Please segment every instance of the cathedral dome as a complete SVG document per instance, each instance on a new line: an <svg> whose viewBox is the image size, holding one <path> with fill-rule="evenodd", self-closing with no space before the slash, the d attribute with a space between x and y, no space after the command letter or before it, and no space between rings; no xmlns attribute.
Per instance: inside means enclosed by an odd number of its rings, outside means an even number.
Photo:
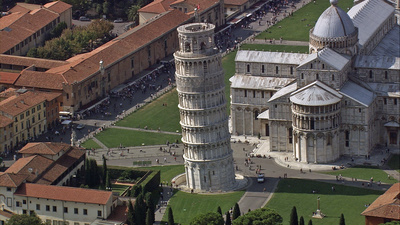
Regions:
<svg viewBox="0 0 400 225"><path fill-rule="evenodd" d="M330 0L331 6L322 13L317 22L312 32L315 36L327 38L343 37L352 34L356 29L351 19L347 13L337 6L337 0Z"/></svg>

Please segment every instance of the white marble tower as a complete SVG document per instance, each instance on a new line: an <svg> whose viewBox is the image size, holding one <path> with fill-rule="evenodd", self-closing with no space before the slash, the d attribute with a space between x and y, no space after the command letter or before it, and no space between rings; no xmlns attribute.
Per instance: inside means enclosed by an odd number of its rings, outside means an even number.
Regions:
<svg viewBox="0 0 400 225"><path fill-rule="evenodd" d="M235 185L235 176L233 162L232 150L230 144L230 134L228 128L228 115L226 109L226 101L224 87L224 74L221 62L221 56L215 47L214 40L214 25L205 23L193 23L178 27L178 34L180 49L174 54L176 67L176 81L179 98L180 122L182 129L182 141L184 145L184 155L187 187L191 189L206 191L220 190L224 191L233 189Z"/></svg>

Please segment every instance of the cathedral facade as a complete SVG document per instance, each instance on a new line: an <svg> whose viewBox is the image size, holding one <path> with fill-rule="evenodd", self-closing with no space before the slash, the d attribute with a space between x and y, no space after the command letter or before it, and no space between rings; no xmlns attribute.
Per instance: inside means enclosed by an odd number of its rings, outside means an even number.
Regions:
<svg viewBox="0 0 400 225"><path fill-rule="evenodd" d="M376 146L400 147L400 47L399 5L385 0L371 0L357 1L347 13L337 6L337 0L331 0L331 6L322 13L315 25L310 31L309 42L309 54L253 51L238 51L235 61L236 73L231 79L231 109L232 131L233 135L243 135L258 136L262 138L269 137L269 151L291 152L298 161L306 163L323 163L335 161L342 155L359 156L368 156Z"/></svg>

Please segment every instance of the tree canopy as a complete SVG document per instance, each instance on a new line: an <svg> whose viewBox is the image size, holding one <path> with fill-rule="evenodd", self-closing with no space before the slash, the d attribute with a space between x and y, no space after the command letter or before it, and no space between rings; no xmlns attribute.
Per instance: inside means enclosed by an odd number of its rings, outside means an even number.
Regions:
<svg viewBox="0 0 400 225"><path fill-rule="evenodd" d="M44 225L44 224L38 216L34 213L32 215L28 215L24 214L21 215L17 214L13 215L7 222L6 225Z"/></svg>
<svg viewBox="0 0 400 225"><path fill-rule="evenodd" d="M222 215L217 212L209 212L207 213L201 214L195 217L191 220L190 225L224 225L224 221Z"/></svg>
<svg viewBox="0 0 400 225"><path fill-rule="evenodd" d="M233 221L233 225L277 225L281 224L283 220L281 216L275 211L271 209L267 208L261 208L248 212L247 214L240 216L236 219Z"/></svg>

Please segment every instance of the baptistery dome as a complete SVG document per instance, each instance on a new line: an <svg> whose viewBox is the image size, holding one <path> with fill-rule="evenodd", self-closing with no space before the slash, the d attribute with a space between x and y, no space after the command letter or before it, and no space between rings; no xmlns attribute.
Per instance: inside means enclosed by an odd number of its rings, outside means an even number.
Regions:
<svg viewBox="0 0 400 225"><path fill-rule="evenodd" d="M337 6L337 0L330 0L331 6L322 13L317 22L314 28L310 30L310 53L316 52L326 47L328 47L334 50L339 53L344 54L352 55L356 54L357 50L358 36L358 29L354 25L352 20L347 13Z"/></svg>

